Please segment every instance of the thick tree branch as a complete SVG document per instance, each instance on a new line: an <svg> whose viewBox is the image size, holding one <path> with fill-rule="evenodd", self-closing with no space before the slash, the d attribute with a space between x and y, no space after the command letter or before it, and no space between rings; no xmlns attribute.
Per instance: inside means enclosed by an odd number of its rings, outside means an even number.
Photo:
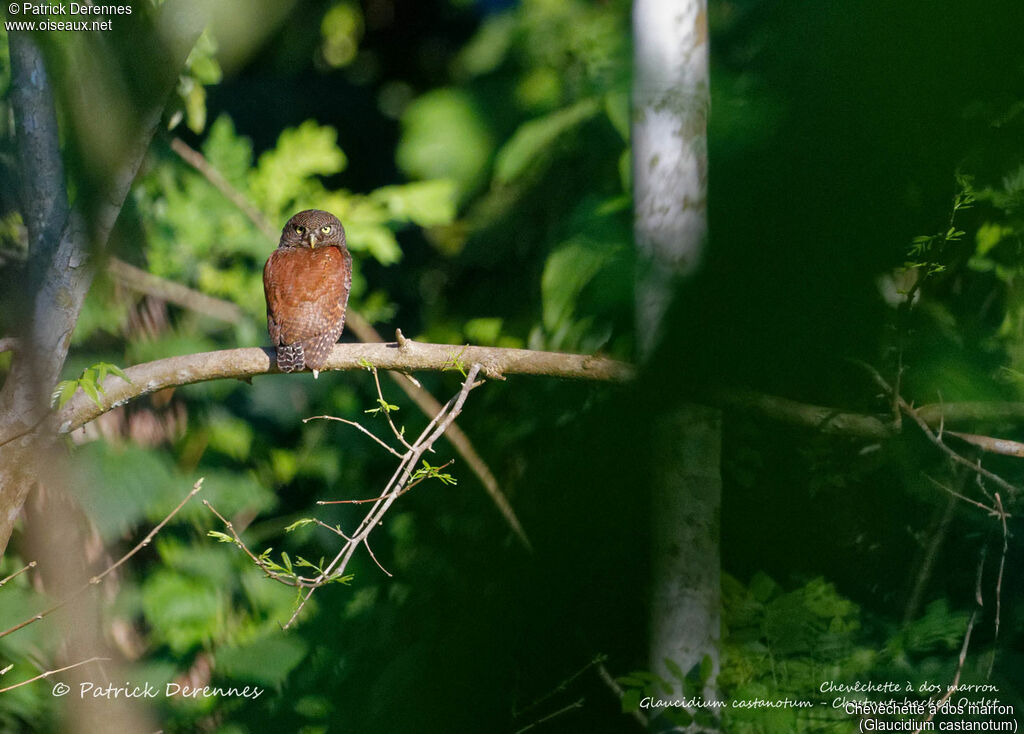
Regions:
<svg viewBox="0 0 1024 734"><path fill-rule="evenodd" d="M623 381L632 377L632 368L627 364L602 357L526 350L420 343L404 338L401 343L351 344L336 344L324 371L362 370L367 362L379 369L406 371L454 371L467 364L481 364L481 374L492 379L501 379L507 375L536 375L600 381ZM80 392L60 412L60 432L73 431L110 409L136 398L165 388L224 378L247 379L262 374L279 374L270 348L241 348L173 357L129 367L124 371L132 382L128 383L118 377L109 377L103 384L102 408Z"/></svg>
<svg viewBox="0 0 1024 734"><path fill-rule="evenodd" d="M705 401L717 407L757 414L786 424L810 428L823 433L878 440L893 436L896 432L891 422L874 415L848 412L828 407L802 403L782 397L775 396L744 389L712 389Z"/></svg>
<svg viewBox="0 0 1024 734"><path fill-rule="evenodd" d="M63 161L59 154L60 140L55 109L42 54L30 34L15 31L9 35L11 70L11 98L17 136L19 170L23 172L19 183L20 207L29 237L29 249L33 263L45 262L53 247L69 213L69 206L65 186Z"/></svg>
<svg viewBox="0 0 1024 734"><path fill-rule="evenodd" d="M17 59L12 98L18 136L20 161L28 174L22 184L21 196L30 238L32 264L25 294L27 327L0 395L0 522L0 555L6 548L12 529L36 476L34 464L51 436L52 426L44 423L49 414L48 397L64 364L73 331L94 272L89 262L90 249L100 247L106 242L160 120L164 102L177 77L177 72L205 24L200 7L192 2L168 2L161 8L160 17L165 22L164 47L159 50L167 78L155 80L153 98L143 104L138 125L121 147L121 163L92 199L89 211L69 211L53 97L39 52L30 36L14 33L10 40L12 59Z"/></svg>
<svg viewBox="0 0 1024 734"><path fill-rule="evenodd" d="M107 262L107 270L118 283L133 290L219 320L232 324L239 324L246 318L245 313L237 304L210 296L175 282L152 274L112 256Z"/></svg>

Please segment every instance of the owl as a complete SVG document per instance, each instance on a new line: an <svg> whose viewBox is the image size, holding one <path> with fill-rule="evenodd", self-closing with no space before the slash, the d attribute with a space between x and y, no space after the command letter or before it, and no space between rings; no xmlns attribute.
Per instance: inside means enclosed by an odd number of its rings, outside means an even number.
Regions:
<svg viewBox="0 0 1024 734"><path fill-rule="evenodd" d="M283 373L311 369L315 379L326 363L332 348L343 331L351 283L351 257L347 249L344 229L340 221L332 214L319 210L305 210L294 215L284 227L278 247L269 257L264 268L263 279L267 310L268 330L276 352L277 365Z"/></svg>

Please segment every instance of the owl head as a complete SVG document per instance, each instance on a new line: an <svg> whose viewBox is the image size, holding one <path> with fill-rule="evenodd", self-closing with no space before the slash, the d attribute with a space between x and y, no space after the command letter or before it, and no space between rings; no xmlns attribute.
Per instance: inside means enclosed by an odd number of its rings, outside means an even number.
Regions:
<svg viewBox="0 0 1024 734"><path fill-rule="evenodd" d="M312 209L302 211L291 217L286 224L282 232L279 247L307 247L312 248L330 246L336 246L344 249L346 245L344 228L338 218L326 211Z"/></svg>

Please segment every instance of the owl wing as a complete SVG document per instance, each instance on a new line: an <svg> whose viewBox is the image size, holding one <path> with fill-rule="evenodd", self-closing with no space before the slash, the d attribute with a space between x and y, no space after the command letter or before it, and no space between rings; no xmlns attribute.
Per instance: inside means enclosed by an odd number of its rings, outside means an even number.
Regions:
<svg viewBox="0 0 1024 734"><path fill-rule="evenodd" d="M301 343L326 342L328 350L340 335L344 327L345 315L351 284L351 255L336 246L317 248L279 248L272 253L264 268L264 288L267 302L268 330L275 346Z"/></svg>

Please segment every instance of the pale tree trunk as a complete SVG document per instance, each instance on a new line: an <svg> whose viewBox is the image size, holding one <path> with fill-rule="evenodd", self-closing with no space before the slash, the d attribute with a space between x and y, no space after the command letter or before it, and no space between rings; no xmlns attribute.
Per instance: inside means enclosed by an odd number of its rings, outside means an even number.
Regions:
<svg viewBox="0 0 1024 734"><path fill-rule="evenodd" d="M632 132L636 239L639 261L636 302L637 338L641 360L648 360L661 338L666 338L664 319L674 292L699 266L706 240L707 122L709 102L706 0L636 0L633 9L634 59L633 127ZM687 671L707 660L713 672L704 689L705 697L715 696L714 677L719 669L720 605L719 517L721 502L720 450L722 421L717 409L675 404L653 420L652 525L652 576L649 661L652 669L671 681L666 658Z"/></svg>

